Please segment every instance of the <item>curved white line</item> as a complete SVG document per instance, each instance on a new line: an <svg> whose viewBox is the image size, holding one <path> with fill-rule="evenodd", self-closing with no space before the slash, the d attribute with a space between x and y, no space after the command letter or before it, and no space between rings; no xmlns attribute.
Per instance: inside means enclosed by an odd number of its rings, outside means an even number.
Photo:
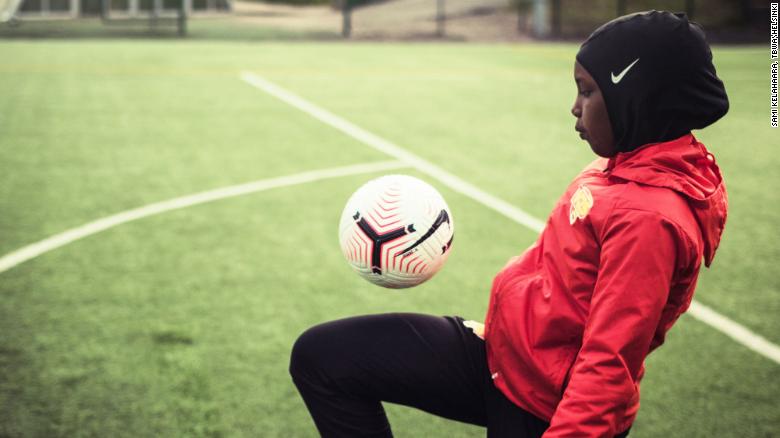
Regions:
<svg viewBox="0 0 780 438"><path fill-rule="evenodd" d="M543 230L545 223L519 208L476 187L454 175L389 141L369 132L257 75L247 71L242 71L239 78L253 86L300 110L374 149L378 150L409 164L420 171L427 174L452 189L502 214L508 218L536 232ZM689 314L719 331L746 347L775 362L780 364L780 347L732 320L695 301L689 307Z"/></svg>
<svg viewBox="0 0 780 438"><path fill-rule="evenodd" d="M249 194L270 189L302 184L326 179L403 168L409 165L398 161L383 161L342 167L318 170L231 186L185 196L151 204L103 218L66 231L29 245L7 254L0 258L0 274L28 260L72 242L122 224L160 213L227 198Z"/></svg>

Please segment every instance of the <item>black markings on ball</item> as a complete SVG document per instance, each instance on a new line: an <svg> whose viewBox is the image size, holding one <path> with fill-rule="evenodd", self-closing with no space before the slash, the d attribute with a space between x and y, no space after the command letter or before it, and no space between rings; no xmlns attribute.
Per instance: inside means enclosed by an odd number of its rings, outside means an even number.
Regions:
<svg viewBox="0 0 780 438"><path fill-rule="evenodd" d="M448 212L446 210L442 209L434 222L425 234L418 239L414 244L407 248L402 252L406 253L409 252L421 244L436 232L436 230L444 224L444 223L451 224Z"/></svg>
<svg viewBox="0 0 780 438"><path fill-rule="evenodd" d="M365 218L361 218L358 211L353 217L357 223L358 226L368 238L373 241L371 258L372 272L375 274L382 275L381 264L381 250L383 245L404 235L408 234L406 228L399 228L383 234L377 233L366 220Z"/></svg>

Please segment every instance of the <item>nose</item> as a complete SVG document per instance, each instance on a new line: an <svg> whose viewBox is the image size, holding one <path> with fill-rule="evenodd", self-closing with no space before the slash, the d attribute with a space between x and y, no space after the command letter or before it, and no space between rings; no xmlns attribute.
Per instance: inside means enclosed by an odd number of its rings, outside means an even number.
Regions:
<svg viewBox="0 0 780 438"><path fill-rule="evenodd" d="M571 113L574 117L579 118L581 117L582 113L581 107L578 104L578 100L575 100L575 101L571 109Z"/></svg>

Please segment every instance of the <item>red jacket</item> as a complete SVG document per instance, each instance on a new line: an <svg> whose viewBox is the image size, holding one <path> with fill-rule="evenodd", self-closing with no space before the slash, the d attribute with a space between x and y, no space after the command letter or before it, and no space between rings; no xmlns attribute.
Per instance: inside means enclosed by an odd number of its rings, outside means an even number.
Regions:
<svg viewBox="0 0 780 438"><path fill-rule="evenodd" d="M595 160L574 180L554 208L538 241L520 256L513 258L494 279L485 326L488 362L496 387L518 406L552 423L544 437L598 436L611 437L631 426L639 406L639 383L644 371L643 362L648 353L662 344L666 333L691 302L702 258L707 266L712 262L725 223L727 207L726 189L713 156L690 134L669 142L652 144L612 158Z"/></svg>

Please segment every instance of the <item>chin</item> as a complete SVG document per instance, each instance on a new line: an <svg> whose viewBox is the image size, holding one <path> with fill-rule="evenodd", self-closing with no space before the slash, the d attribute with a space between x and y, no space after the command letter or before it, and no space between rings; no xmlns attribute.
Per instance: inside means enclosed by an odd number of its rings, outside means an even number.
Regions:
<svg viewBox="0 0 780 438"><path fill-rule="evenodd" d="M618 153L612 149L614 148L604 147L602 144L594 142L589 139L587 141L590 146L591 150L597 155L604 158L611 158L613 157Z"/></svg>

